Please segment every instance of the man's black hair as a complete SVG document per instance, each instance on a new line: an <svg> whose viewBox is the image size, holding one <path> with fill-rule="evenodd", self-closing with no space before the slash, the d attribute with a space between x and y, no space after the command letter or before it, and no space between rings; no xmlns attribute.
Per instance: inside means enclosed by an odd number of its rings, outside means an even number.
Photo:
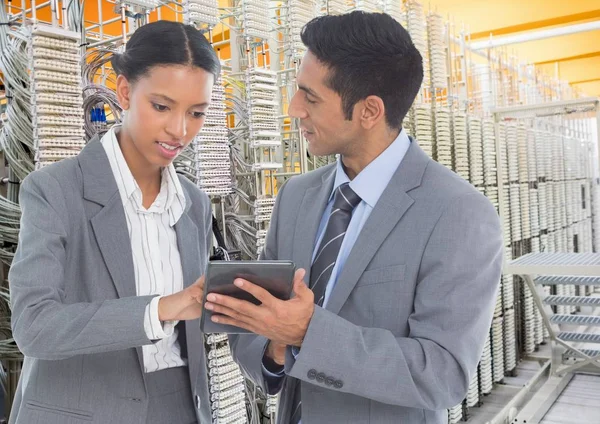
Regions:
<svg viewBox="0 0 600 424"><path fill-rule="evenodd" d="M301 36L303 42L310 52L330 70L326 85L341 96L343 109L346 119L351 120L353 108L357 102L371 95L378 96L383 100L386 112L385 116L388 126L395 129L400 129L404 118L418 93L423 79L423 69L422 58L406 30L388 14L356 11L351 13L337 16L324 16L313 19L303 28Z"/></svg>

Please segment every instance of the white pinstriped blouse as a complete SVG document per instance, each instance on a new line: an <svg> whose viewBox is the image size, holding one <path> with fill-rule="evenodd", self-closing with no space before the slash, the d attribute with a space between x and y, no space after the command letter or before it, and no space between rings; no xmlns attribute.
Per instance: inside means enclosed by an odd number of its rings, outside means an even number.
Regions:
<svg viewBox="0 0 600 424"><path fill-rule="evenodd" d="M173 165L163 169L160 191L151 208L145 209L142 203L142 193L127 164L121 150L113 127L103 137L101 141L108 157L124 207L131 244L135 276L136 292L138 296L157 295L145 310L144 327L149 339L159 341L142 347L143 351L144 368L146 373L186 365L182 358L175 327L178 322L166 322L161 324L158 317L158 301L161 296L172 294L183 289L183 279L181 261L174 226L184 211L186 199Z"/></svg>

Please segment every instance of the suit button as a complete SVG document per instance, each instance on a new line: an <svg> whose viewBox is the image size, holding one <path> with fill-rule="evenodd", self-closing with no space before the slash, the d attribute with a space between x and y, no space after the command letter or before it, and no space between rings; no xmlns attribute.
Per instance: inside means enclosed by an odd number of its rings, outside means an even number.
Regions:
<svg viewBox="0 0 600 424"><path fill-rule="evenodd" d="M325 380L327 376L325 374L321 373L318 373L316 377L316 381L319 383L324 383Z"/></svg>
<svg viewBox="0 0 600 424"><path fill-rule="evenodd" d="M195 397L196 407L198 409L202 408L201 407L201 403L200 398L197 394Z"/></svg>
<svg viewBox="0 0 600 424"><path fill-rule="evenodd" d="M310 380L314 380L315 379L317 375L317 371L313 369L310 369L307 375Z"/></svg>
<svg viewBox="0 0 600 424"><path fill-rule="evenodd" d="M338 389L341 389L343 386L343 382L340 380L338 380L334 382L334 387Z"/></svg>
<svg viewBox="0 0 600 424"><path fill-rule="evenodd" d="M327 377L325 381L325 383L327 386L331 386L334 385L335 381L332 377Z"/></svg>

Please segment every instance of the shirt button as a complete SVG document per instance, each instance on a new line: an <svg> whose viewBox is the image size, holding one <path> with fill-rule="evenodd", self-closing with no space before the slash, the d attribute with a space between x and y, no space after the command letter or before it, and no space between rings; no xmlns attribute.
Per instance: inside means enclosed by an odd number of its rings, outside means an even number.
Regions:
<svg viewBox="0 0 600 424"><path fill-rule="evenodd" d="M200 397L197 395L195 396L196 408L199 409L200 409L201 405Z"/></svg>

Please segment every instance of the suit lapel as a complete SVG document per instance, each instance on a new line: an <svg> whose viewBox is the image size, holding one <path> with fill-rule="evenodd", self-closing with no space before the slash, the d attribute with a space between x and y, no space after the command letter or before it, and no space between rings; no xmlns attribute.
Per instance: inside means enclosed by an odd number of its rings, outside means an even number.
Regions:
<svg viewBox="0 0 600 424"><path fill-rule="evenodd" d="M125 214L120 196L116 193L100 212L91 219L92 226L105 263L109 271L117 291L120 298L127 297L136 296L135 277L133 266L133 259L131 249L131 244L127 227Z"/></svg>
<svg viewBox="0 0 600 424"><path fill-rule="evenodd" d="M111 276L119 297L128 297L136 295L135 284L135 278L131 248L124 209L110 165L102 145L95 136L83 150L79 156L79 161L83 177L83 193L86 200L96 203L104 207L90 219L100 251Z"/></svg>
<svg viewBox="0 0 600 424"><path fill-rule="evenodd" d="M200 256L198 229L196 225L189 216L187 212L184 212L176 223L175 228L177 236L177 241L181 260L183 275L183 283L185 288L194 283L201 275L203 271L201 267L202 258ZM187 196L186 211L189 204L189 196Z"/></svg>
<svg viewBox="0 0 600 424"><path fill-rule="evenodd" d="M180 255L184 282L184 287L188 287L192 284L200 277L204 270L201 269L202 258L200 257L198 228L185 211L176 224L175 227ZM193 389L195 388L200 369L200 363L197 359L203 355L202 347L204 342L200 328L200 320L185 321L185 332L189 362L188 363L190 379ZM189 196L187 196L186 208L189 204Z"/></svg>
<svg viewBox="0 0 600 424"><path fill-rule="evenodd" d="M350 253L340 274L325 308L336 314L340 311L361 276L385 240L407 211L415 201L406 193L419 186L426 168L429 159L412 138L412 143L404 159L398 168L366 222L359 235Z"/></svg>
<svg viewBox="0 0 600 424"><path fill-rule="evenodd" d="M322 178L321 185L311 187L306 190L300 207L300 211L295 229L293 252L293 257L297 268L304 268L306 271L305 282L310 281L310 272L315 241L320 222L328 202L335 178L335 166L332 166L325 174Z"/></svg>
<svg viewBox="0 0 600 424"><path fill-rule="evenodd" d="M83 198L104 207L90 220L101 253L120 298L136 296L135 277L131 247L124 209L115 179L107 156L98 136L94 136L78 156L83 178ZM140 367L143 372L143 355L141 346L136 348Z"/></svg>
<svg viewBox="0 0 600 424"><path fill-rule="evenodd" d="M188 214L191 204L191 198L184 187L186 202L186 206L184 212L175 225L178 247L180 255L183 277L183 282L184 288L188 287L192 284L203 274L205 262L200 256L200 248L198 230L197 226ZM204 354L203 346L204 344L203 336L200 330L200 320L185 321L185 334L188 356L188 364L190 380L192 389L196 389L198 376L201 369L205 369Z"/></svg>

